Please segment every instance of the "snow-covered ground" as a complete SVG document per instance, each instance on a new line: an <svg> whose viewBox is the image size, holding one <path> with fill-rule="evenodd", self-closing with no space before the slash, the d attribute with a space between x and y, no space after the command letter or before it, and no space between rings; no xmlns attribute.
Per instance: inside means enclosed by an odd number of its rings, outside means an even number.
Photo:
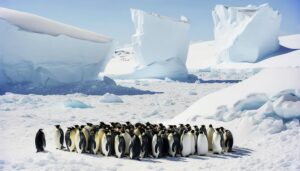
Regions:
<svg viewBox="0 0 300 171"><path fill-rule="evenodd" d="M184 83L167 80L142 80L138 81L121 81L117 83L126 86L133 86L140 89L149 90L153 90L164 93L151 95L119 96L124 103L103 103L103 96L88 96L81 94L39 96L41 95L27 95L7 94L0 97L0 128L2 132L0 135L1 152L0 157L0 170L52 170L56 169L75 170L127 170L134 167L149 170L161 170L164 168L167 170L174 167L190 169L191 165L195 170L201 167L212 167L215 160L216 161L227 163L221 158L233 158L236 156L243 156L248 150L241 150L237 153L224 156L199 157L195 156L190 158L144 159L141 161L134 161L127 159L119 159L112 157L94 156L90 155L65 152L54 149L53 136L53 129L55 124L61 124L64 129L68 126L77 123L84 124L87 122L97 123L101 121L109 122L112 121L118 121L123 122L128 121L135 122L140 121L144 122L148 121L153 122L165 122L182 112L196 100L201 97L231 85L227 83L204 84L194 83ZM40 128L44 128L47 144L48 153L35 153L34 139L36 131Z"/></svg>

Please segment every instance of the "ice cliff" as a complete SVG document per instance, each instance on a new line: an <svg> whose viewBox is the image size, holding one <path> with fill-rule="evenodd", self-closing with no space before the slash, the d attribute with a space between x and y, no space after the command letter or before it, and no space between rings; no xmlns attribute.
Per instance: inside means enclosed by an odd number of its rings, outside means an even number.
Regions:
<svg viewBox="0 0 300 171"><path fill-rule="evenodd" d="M279 46L278 35L280 27L281 19L281 15L278 11L274 11L268 4L264 4L259 6L234 7L230 7L222 5L217 5L212 13L215 27L214 26L214 31L216 55L218 59L218 62L256 62L260 60L269 54L277 50Z"/></svg>

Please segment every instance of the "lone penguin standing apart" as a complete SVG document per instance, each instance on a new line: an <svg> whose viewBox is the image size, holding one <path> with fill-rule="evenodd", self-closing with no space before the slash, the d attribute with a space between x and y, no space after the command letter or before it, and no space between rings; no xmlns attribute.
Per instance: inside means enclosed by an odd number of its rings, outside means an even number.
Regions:
<svg viewBox="0 0 300 171"><path fill-rule="evenodd" d="M43 129L39 129L37 133L36 134L35 141L35 145L38 153L39 152L43 152L45 147L46 147L46 144L45 135L43 131Z"/></svg>
<svg viewBox="0 0 300 171"><path fill-rule="evenodd" d="M60 126L61 125L55 125L55 133L54 138L56 149L63 149L64 147L63 148L64 138L64 133Z"/></svg>

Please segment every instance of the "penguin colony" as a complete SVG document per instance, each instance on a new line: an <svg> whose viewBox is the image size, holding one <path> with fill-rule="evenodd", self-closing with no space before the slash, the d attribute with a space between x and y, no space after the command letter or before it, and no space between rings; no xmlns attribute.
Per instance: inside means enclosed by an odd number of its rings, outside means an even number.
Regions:
<svg viewBox="0 0 300 171"><path fill-rule="evenodd" d="M205 125L200 126L202 127L180 124L179 126L175 125L168 125L168 128L162 124L152 124L148 122L144 124L140 123L132 124L129 121L124 124L116 122L111 122L109 125L101 121L99 125L95 125L88 123L85 125L76 125L68 127L65 134L59 125L55 125L55 136L54 138L56 149L65 149L64 144L65 139L66 150L71 152L97 154L101 154L105 156L115 156L119 158L128 156L132 159L137 159L149 157L159 158L169 156L173 157L180 156L187 157L190 155L205 155L210 151L216 154L220 154L224 152L231 152L233 144L233 136L231 132L222 127L218 128L214 128L210 124L207 130ZM43 151L46 143L44 134L41 129L37 132L36 141L37 152Z"/></svg>

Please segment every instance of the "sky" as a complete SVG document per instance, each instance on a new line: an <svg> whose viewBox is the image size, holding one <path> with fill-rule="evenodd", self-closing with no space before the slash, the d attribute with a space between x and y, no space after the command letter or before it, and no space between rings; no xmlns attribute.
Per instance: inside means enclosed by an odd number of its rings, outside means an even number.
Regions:
<svg viewBox="0 0 300 171"><path fill-rule="evenodd" d="M265 3L269 3L272 8L279 11L282 15L282 20L280 34L281 35L295 34L300 33L300 0L251 0L253 1L245 0L175 0L0 0L0 6L17 10L33 13L39 15L65 23L106 35L110 36L119 42L120 45L126 44L131 42L131 36L134 32L133 24L131 20L130 9L134 8L157 13L174 18L178 18L182 15L186 16L189 20L191 25L189 35L191 41L200 41L213 40L213 28L212 11L217 4L223 4L231 6L245 6L249 4L258 5Z"/></svg>

